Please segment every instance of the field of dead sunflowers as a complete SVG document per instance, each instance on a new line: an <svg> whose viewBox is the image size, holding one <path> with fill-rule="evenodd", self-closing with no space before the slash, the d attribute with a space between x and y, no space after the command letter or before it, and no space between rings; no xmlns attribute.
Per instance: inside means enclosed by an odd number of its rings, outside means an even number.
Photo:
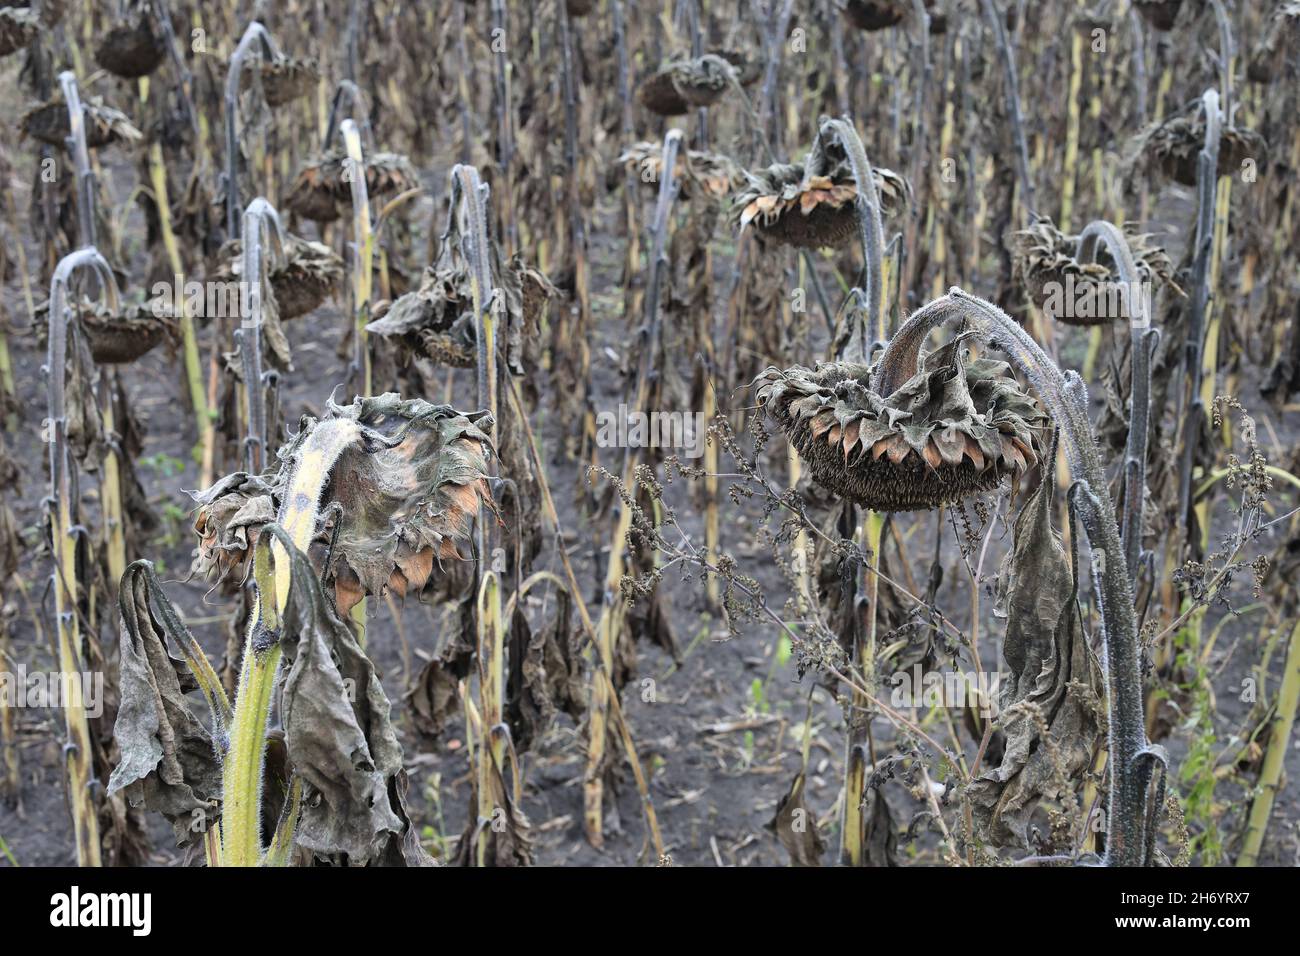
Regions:
<svg viewBox="0 0 1300 956"><path fill-rule="evenodd" d="M277 0L0 0L0 793L0 866L922 866L1014 868L1300 866L1300 405L1300 3L1245 0Z"/></svg>

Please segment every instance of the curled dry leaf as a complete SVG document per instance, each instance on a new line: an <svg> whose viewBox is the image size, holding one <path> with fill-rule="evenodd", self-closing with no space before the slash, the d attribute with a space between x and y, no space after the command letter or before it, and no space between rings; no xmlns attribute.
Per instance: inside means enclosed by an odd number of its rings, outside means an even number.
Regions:
<svg viewBox="0 0 1300 956"><path fill-rule="evenodd" d="M1014 523L1014 546L1000 568L998 602L1008 621L1001 656L1000 708L1004 717L1005 749L1000 764L982 773L969 787L978 832L995 845L1027 846L1027 825L1040 799L1073 801L1073 781L1089 769L1102 728L1099 700L1102 685L1099 668L1084 634L1076 602L1078 587L1077 556L1067 554L1060 537L1051 526L1054 482L1049 469L1022 508ZM1072 522L1070 541L1079 541ZM1043 461L1056 461L1054 453Z"/></svg>
<svg viewBox="0 0 1300 956"><path fill-rule="evenodd" d="M112 734L121 755L107 785L109 796L123 790L131 804L162 813L172 824L178 846L191 845L217 818L222 790L221 752L226 748L225 734L230 714L222 691L204 678L212 672L193 638L159 584L150 563L139 560L127 568L119 589L120 627L119 661L120 703ZM212 733L192 711L185 695L197 686L207 696L212 714ZM173 648L183 656L173 657Z"/></svg>
<svg viewBox="0 0 1300 956"><path fill-rule="evenodd" d="M776 836L789 855L792 865L798 867L819 867L825 850L825 844L818 831L815 814L806 807L804 800L805 776L801 771L794 779L789 789L778 805L774 816L767 826Z"/></svg>
<svg viewBox="0 0 1300 956"><path fill-rule="evenodd" d="M478 865L496 867L531 866L533 861L530 825L505 777L507 760L513 768L516 759L508 728L503 724L489 730L487 747L480 757L488 761L486 768L487 785L490 790L487 803L493 808L492 817L470 816L457 846L456 863L462 866ZM477 782L470 806L480 806Z"/></svg>
<svg viewBox="0 0 1300 956"><path fill-rule="evenodd" d="M353 865L422 865L429 862L414 835L404 801L405 785L401 748L390 720L391 706L371 662L333 608L309 560L282 531L272 526L289 556L291 566L289 590L281 628L284 665L281 711L289 767L304 781L301 813L294 844L318 857Z"/></svg>
<svg viewBox="0 0 1300 956"><path fill-rule="evenodd" d="M509 635L510 647L510 669L507 678L507 719L518 750L524 752L560 711L579 721L585 711L588 694L583 674L581 660L571 621L572 603L566 591L558 590L556 616L548 626L533 632L521 610L516 610Z"/></svg>
<svg viewBox="0 0 1300 956"><path fill-rule="evenodd" d="M814 480L835 493L875 511L928 510L997 486L1004 477L1018 478L1037 462L1037 425L1046 418L1035 400L1021 389L1006 363L983 357L968 362L959 337L921 359L919 371L887 397L879 394L870 386L875 369L848 362L821 363L815 368L769 369L756 380L758 402L775 421L810 467Z"/></svg>
<svg viewBox="0 0 1300 956"><path fill-rule="evenodd" d="M329 405L329 417L350 419L360 425L361 439L345 450L334 467L318 511L325 519L316 539L321 548L331 545L330 567L323 569L324 582L333 588L339 612L345 615L365 595L418 592L437 580L448 563L462 560L460 548L480 507L493 505L486 478L486 459L493 449L484 429L492 426L485 413L466 416L452 408L390 394L357 400L349 406ZM240 574L266 516L277 514L292 471L300 465L300 450L317 421L305 418L300 431L279 450L280 468L274 475L252 476L239 472L192 496L200 506L195 525L200 541L194 568L197 573Z"/></svg>

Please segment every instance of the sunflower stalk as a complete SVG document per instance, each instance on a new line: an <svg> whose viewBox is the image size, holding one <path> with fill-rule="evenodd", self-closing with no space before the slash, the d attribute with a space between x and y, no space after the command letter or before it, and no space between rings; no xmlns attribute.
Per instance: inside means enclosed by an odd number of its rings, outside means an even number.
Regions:
<svg viewBox="0 0 1300 956"><path fill-rule="evenodd" d="M209 411L195 326L184 295L177 294L173 297L182 336L182 349L186 384L192 410L195 416L198 449L207 449L213 444L214 424ZM166 174L161 142L155 138L150 143L147 155L147 165L154 203L158 215L160 235L177 290L184 290L185 270L173 226ZM148 77L139 80L139 96L142 104L147 101L149 90Z"/></svg>
<svg viewBox="0 0 1300 956"><path fill-rule="evenodd" d="M260 535L253 556L256 594L249 620L230 733L230 745L223 767L223 804L221 826L221 864L228 866L254 866L265 863L260 828L267 728L281 655L279 623L287 604L291 579L291 565L285 543L300 551L306 551L316 531L321 497L330 473L343 451L359 438L358 423L347 419L328 419L319 423L305 439L274 524L263 529L272 533Z"/></svg>
<svg viewBox="0 0 1300 956"><path fill-rule="evenodd" d="M92 748L82 683L85 666L79 622L84 595L78 573L77 551L80 532L79 502L73 500L73 466L68 446L66 404L66 367L68 359L68 330L72 307L68 301L69 287L79 272L88 272L98 280L100 292L110 311L118 308L118 290L108 263L92 246L71 253L58 263L51 281L47 365L47 401L50 478L49 520L54 562L55 621L60 672L68 682L68 694L63 710L67 740L64 750L78 866L99 866L101 859L96 809L92 795Z"/></svg>
<svg viewBox="0 0 1300 956"><path fill-rule="evenodd" d="M1088 416L1087 388L1075 371L1062 372L1020 326L995 305L955 288L913 314L891 341L879 363L880 392L888 394L915 370L920 348L932 330L945 323L965 321L986 343L1004 352L1038 394L1059 429L1074 482L1070 490L1070 503L1076 508L1092 548L1094 585L1100 604L1105 655L1110 757L1110 795L1105 864L1121 866L1150 865L1153 856L1155 815L1163 803L1166 758L1163 749L1149 743L1145 735L1137 623L1130 578L1103 467Z"/></svg>
<svg viewBox="0 0 1300 956"><path fill-rule="evenodd" d="M1276 717L1273 723L1248 818L1242 850L1237 861L1238 866L1248 867L1257 865L1268 823L1276 798L1280 790L1284 763L1300 703L1300 622L1296 622L1291 630L1281 686L1276 704Z"/></svg>
<svg viewBox="0 0 1300 956"><path fill-rule="evenodd" d="M508 728L503 722L504 702L506 619L502 612L501 582L495 570L480 571L477 610L477 659L479 674L477 796L477 811L480 828L489 825L498 812L508 812L498 804L496 777L504 772L507 759L514 752ZM477 317L477 403L488 409L493 421L498 420L498 370L496 350L497 321L504 302L493 285L487 225L487 189L474 166L458 165L451 172L451 215L459 215L466 227L461 233L462 248L469 265L474 313ZM496 532L491 516L483 510L477 522L477 544L480 566L496 553ZM480 867L487 864L488 840L477 841L477 862Z"/></svg>
<svg viewBox="0 0 1300 956"><path fill-rule="evenodd" d="M263 374L261 332L263 320L264 276L269 277L271 269L265 266L283 259L283 234L277 213L266 199L259 197L252 201L244 212L242 226L242 297L247 308L242 316L241 327L238 333L245 397L245 426L244 453L246 468L250 474L258 474L265 467L268 436L265 383ZM271 241L271 259L265 253L264 238Z"/></svg>
<svg viewBox="0 0 1300 956"><path fill-rule="evenodd" d="M270 34L260 22L254 20L246 29L230 59L224 90L226 149L226 166L224 182L227 223L227 238L239 237L240 215L238 174L238 156L239 152L237 123L238 99L243 68L249 63L249 54L257 51L266 63L279 58L280 54Z"/></svg>
<svg viewBox="0 0 1300 956"><path fill-rule="evenodd" d="M1101 246L1109 253L1118 277L1125 317L1130 327L1130 358L1131 372L1129 428L1124 458L1122 536L1126 566L1135 592L1140 559L1146 477L1146 462L1150 414L1151 361L1160 333L1151 328L1150 303L1146 287L1141 283L1133 253L1121 230L1111 223L1099 220L1088 224L1080 235L1076 260L1081 263L1095 263Z"/></svg>
<svg viewBox="0 0 1300 956"><path fill-rule="evenodd" d="M862 143L852 123L845 119L824 119L818 135L837 139L847 154L857 189L856 203L861 240L863 246L866 301L865 322L863 327L861 310L852 310L857 322L846 350L851 354L856 353L856 360L866 364L876 347L884 344L887 337L885 310L886 287L883 266L884 240L879 201L871 166Z"/></svg>
<svg viewBox="0 0 1300 956"><path fill-rule="evenodd" d="M566 549L562 543L561 525L541 460L540 445L524 412L517 384L511 381L510 404L524 430L525 444L538 479L544 515L560 544L557 550L571 597L578 611L584 634L595 653L596 680L600 683L609 706L610 720L617 728L637 788L651 841L658 857L663 858L665 850L652 799L632 735L626 721L608 670L604 667L599 648L601 643L597 626L593 623Z"/></svg>
<svg viewBox="0 0 1300 956"><path fill-rule="evenodd" d="M1184 346L1184 378L1189 384L1180 395L1177 420L1182 443L1179 472L1178 527L1183 537L1187 537L1193 475L1192 470L1205 410L1201 394L1206 314L1210 296L1210 266L1214 239L1218 184L1217 168L1223 116L1216 90L1207 90L1201 99L1205 117L1205 141L1198 158L1198 201L1191 303Z"/></svg>
<svg viewBox="0 0 1300 956"><path fill-rule="evenodd" d="M994 36L1004 73L1006 108L1011 123L1017 173L1022 189L1022 202L1032 218L1036 208L1033 182L1031 176L1018 85L1017 69L1013 50L1008 40L1002 18L993 0L981 0L985 20Z"/></svg>
<svg viewBox="0 0 1300 956"><path fill-rule="evenodd" d="M354 327L353 374L357 376L362 394L372 394L372 365L366 328L370 320L374 246L370 206L367 189L365 165L360 132L354 120L350 118L342 121L340 128L347 154L346 176L349 182L352 201L353 236L352 251L353 277L349 286Z"/></svg>
<svg viewBox="0 0 1300 956"><path fill-rule="evenodd" d="M666 244L671 209L677 194L676 163L683 138L681 130L673 128L665 135L660 166L659 192L651 228L650 276L647 285L644 321L638 340L640 359L631 409L642 409L649 394L652 367L659 350L661 323L659 303L664 270L667 265ZM597 848L603 844L604 765L610 712L617 704L617 693L607 676L604 680L593 678L590 689L586 770L584 776L584 828L588 842ZM599 621L597 625L596 669L606 675L612 673L616 638L623 621L623 603L619 589L625 566L626 535L631 523L631 507L624 506L620 509L610 542ZM631 445L625 449L621 473L625 487L631 488L638 456Z"/></svg>

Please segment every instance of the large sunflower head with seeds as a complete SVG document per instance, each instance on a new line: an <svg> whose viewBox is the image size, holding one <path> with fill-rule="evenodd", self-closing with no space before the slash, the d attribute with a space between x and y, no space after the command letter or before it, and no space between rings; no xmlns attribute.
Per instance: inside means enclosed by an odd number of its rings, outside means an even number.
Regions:
<svg viewBox="0 0 1300 956"><path fill-rule="evenodd" d="M806 248L840 248L859 234L857 201L858 191L847 156L839 145L820 136L803 164L775 164L764 169L744 173L745 184L734 196L733 215L742 229L753 224L765 236L789 245ZM885 168L872 167L872 177L884 217L904 210L910 198L910 188L903 177Z"/></svg>
<svg viewBox="0 0 1300 956"><path fill-rule="evenodd" d="M477 362L477 324L474 312L473 284L469 264L459 256L443 255L435 264L426 268L420 287L376 309L376 318L366 326L368 333L399 343L405 351L443 366L469 368ZM492 277L495 303L493 307L501 325L496 334L506 350L506 360L513 373L522 374L525 348L537 338L547 302L558 293L552 283L539 271L526 265L517 255L506 262L493 245Z"/></svg>
<svg viewBox="0 0 1300 956"><path fill-rule="evenodd" d="M286 233L283 242L284 258L270 270L269 279L281 319L287 320L305 315L320 306L341 284L344 274L343 260L326 245ZM239 280L242 274L242 240L234 239L226 242L216 253L214 267L207 278L212 282L231 282Z"/></svg>
<svg viewBox="0 0 1300 956"><path fill-rule="evenodd" d="M811 368L769 369L758 379L757 400L809 465L813 479L827 489L870 510L884 512L930 510L994 488L1005 478L1017 479L1038 462L1041 426L1047 419L1037 402L1020 388L1005 362L983 357L970 359L961 336L920 358L915 374L886 396L877 391L880 368L849 362L826 362Z"/></svg>
<svg viewBox="0 0 1300 956"><path fill-rule="evenodd" d="M175 312L170 303L158 299L135 303L121 303L117 309L112 309L105 302L82 299L76 307L77 328L85 336L93 360L99 365L130 364L165 342L173 346L179 342L179 323ZM49 301L36 307L38 338L43 348L47 340L49 321Z"/></svg>
<svg viewBox="0 0 1300 956"><path fill-rule="evenodd" d="M95 149L116 143L132 144L141 140L143 135L122 112L107 106L98 98L82 101L86 143L87 149ZM56 92L50 100L29 110L21 119L20 126L24 133L42 142L65 150L71 131L67 105L61 92Z"/></svg>

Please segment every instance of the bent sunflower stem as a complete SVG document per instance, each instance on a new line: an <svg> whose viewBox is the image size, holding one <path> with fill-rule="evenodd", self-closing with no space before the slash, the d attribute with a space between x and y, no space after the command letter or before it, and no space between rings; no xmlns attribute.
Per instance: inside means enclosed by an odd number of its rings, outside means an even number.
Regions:
<svg viewBox="0 0 1300 956"><path fill-rule="evenodd" d="M1004 352L1033 387L1059 429L1074 483L1069 494L1080 516L1093 554L1093 577L1101 608L1111 759L1109 819L1105 864L1122 866L1149 865L1152 851L1155 808L1148 796L1155 769L1164 763L1163 751L1148 744L1145 736L1137 627L1132 588L1102 464L1088 418L1087 387L1074 371L1062 372L1023 329L996 305L956 288L914 313L891 341L880 361L878 391L886 396L916 370L920 348L929 333L944 323L965 321L987 344Z"/></svg>

